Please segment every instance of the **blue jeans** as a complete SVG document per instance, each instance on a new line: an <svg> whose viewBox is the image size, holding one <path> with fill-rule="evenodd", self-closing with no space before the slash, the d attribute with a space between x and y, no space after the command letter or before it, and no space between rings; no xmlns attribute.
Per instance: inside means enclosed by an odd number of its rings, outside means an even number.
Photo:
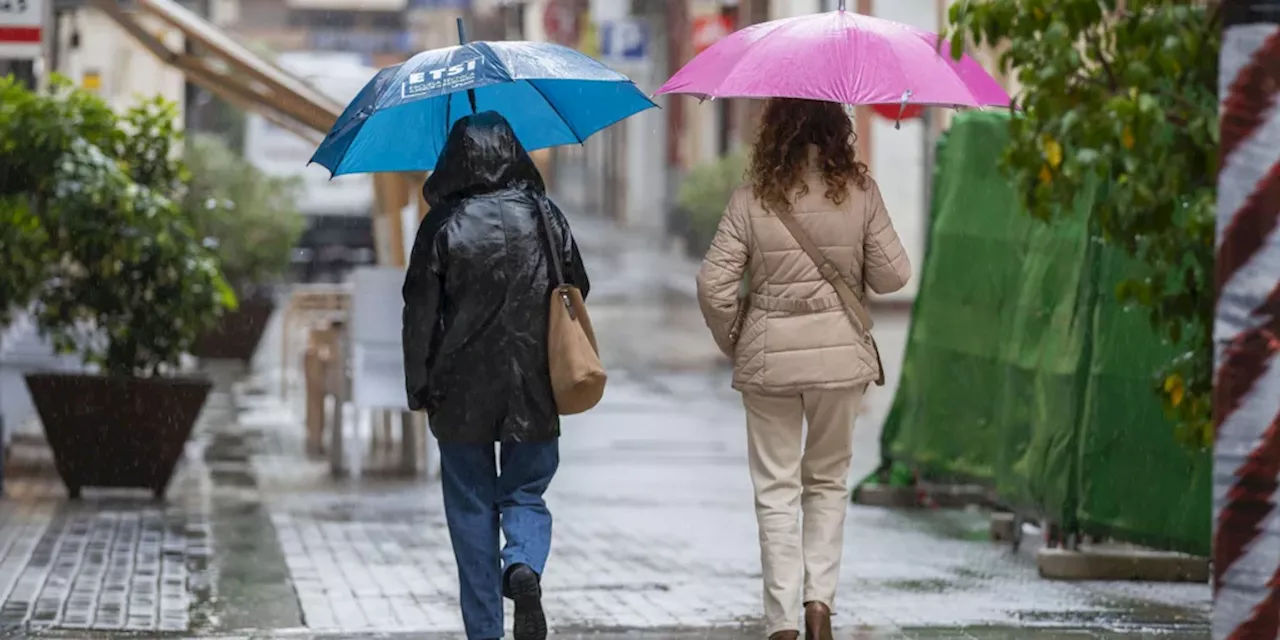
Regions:
<svg viewBox="0 0 1280 640"><path fill-rule="evenodd" d="M461 606L467 638L473 640L503 638L502 583L505 569L517 564L526 564L541 577L550 551L552 518L543 498L559 462L558 441L502 443L499 473L493 444L474 444L440 443L442 484L446 518L459 575ZM506 541L504 547L499 547L499 529Z"/></svg>

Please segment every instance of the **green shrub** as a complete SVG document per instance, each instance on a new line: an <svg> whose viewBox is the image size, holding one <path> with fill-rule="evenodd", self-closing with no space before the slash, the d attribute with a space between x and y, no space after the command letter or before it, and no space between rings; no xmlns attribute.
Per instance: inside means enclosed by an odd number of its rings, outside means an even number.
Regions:
<svg viewBox="0 0 1280 640"><path fill-rule="evenodd" d="M56 77L48 93L32 93L10 79L0 79L0 223L0 247L13 267L0 272L0 310L32 307L37 324L61 351L78 351L84 360L111 375L156 375L175 365L196 339L215 324L223 309L235 305L235 296L222 277L215 255L204 247L177 202L185 195L186 171L174 152L181 139L175 123L176 108L160 99L147 101L119 116L101 100Z"/></svg>
<svg viewBox="0 0 1280 640"><path fill-rule="evenodd" d="M279 277L289 266L291 253L304 227L304 220L296 205L301 185L299 180L279 178L264 174L217 137L208 135L193 135L186 146L186 161L192 176L182 206L207 245L213 247L219 258L225 277L239 294L245 295L257 285L265 284Z"/></svg>
<svg viewBox="0 0 1280 640"><path fill-rule="evenodd" d="M1010 121L1012 140L1001 161L1028 211L1036 218L1051 221L1070 211L1078 194L1097 182L1109 186L1092 210L1102 240L1121 248L1146 267L1148 271L1118 285L1119 299L1147 312L1153 328L1182 350L1154 375L1153 390L1178 422L1177 437L1196 450L1211 446L1214 436L1212 416L1215 207L1219 148L1218 54L1221 44L1221 12L1218 4L1194 0L1131 0L1121 7L1113 0L1071 0L1041 7L1018 0L984 0L954 4L950 9L952 54L959 54L966 41L1006 46L999 62L1004 70L1015 73L1023 88L1017 99L1019 111Z"/></svg>
<svg viewBox="0 0 1280 640"><path fill-rule="evenodd" d="M677 204L689 217L690 227L699 238L711 239L733 191L743 183L746 169L746 156L740 153L734 153L695 167L684 180L678 193Z"/></svg>

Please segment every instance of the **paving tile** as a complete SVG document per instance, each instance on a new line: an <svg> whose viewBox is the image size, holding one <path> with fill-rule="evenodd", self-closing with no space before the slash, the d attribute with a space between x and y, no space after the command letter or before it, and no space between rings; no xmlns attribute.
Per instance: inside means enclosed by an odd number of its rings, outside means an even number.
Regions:
<svg viewBox="0 0 1280 640"><path fill-rule="evenodd" d="M566 420L560 471L547 497L556 520L553 553L544 578L545 608L556 629L708 629L760 622L760 569L750 483L746 470L740 406L722 402L694 408L624 379L610 382L618 401L607 400L587 418ZM462 627L456 596L458 585L437 484L370 479L355 484L331 480L323 463L286 467L287 451L265 451L253 464L308 626L318 629L387 632L458 633ZM836 622L841 629L901 630L931 638L998 639L1004 631L979 626L1021 624L1028 615L1068 618L1086 611L1123 619L1145 602L1161 602L1194 626L1207 618L1209 589L1202 585L1168 585L1137 592L1126 586L1043 582L1028 559L975 539L971 532L988 526L982 514L959 512L899 512L850 506ZM296 436L285 434L271 441L287 448Z"/></svg>
<svg viewBox="0 0 1280 640"><path fill-rule="evenodd" d="M208 564L192 560L208 554L207 513L200 510L202 500L191 495L209 487L196 476L204 472L197 461L188 461L170 491L171 500L163 505L150 500L87 492L83 501L67 502L61 489L45 481L10 480L8 500L0 501L0 627L0 631L22 629L47 632L86 630L90 637L100 637L103 632L125 630L140 632L190 632L190 582L208 582L203 569L191 570L187 567Z"/></svg>

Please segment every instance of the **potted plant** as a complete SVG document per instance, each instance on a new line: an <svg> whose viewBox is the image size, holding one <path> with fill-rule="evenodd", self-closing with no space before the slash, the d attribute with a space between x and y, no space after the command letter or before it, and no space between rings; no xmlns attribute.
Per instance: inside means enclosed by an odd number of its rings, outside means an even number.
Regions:
<svg viewBox="0 0 1280 640"><path fill-rule="evenodd" d="M202 332L213 326L223 308L235 306L234 294L221 275L215 255L203 245L176 202L184 187L185 169L174 153L180 138L174 123L175 108L160 100L146 102L119 117L99 99L57 78L48 93L37 94L0 79L0 166L16 168L0 189L0 216L23 224L5 231L5 242L24 247L21 281L2 287L11 298L0 307L30 307L38 326L61 351L78 353L94 374L34 373L25 377L55 459L55 465L73 499L84 486L141 487L162 497L211 386L209 381L178 376L180 358Z"/></svg>
<svg viewBox="0 0 1280 640"><path fill-rule="evenodd" d="M192 354L202 358L249 360L254 353L276 306L268 288L289 267L292 250L303 230L304 220L297 208L300 187L299 180L269 176L255 167L216 136L197 134L188 139L185 157L191 176L182 206L200 236L218 255L223 273L239 298L239 308L223 315L216 327L202 336L194 346Z"/></svg>
<svg viewBox="0 0 1280 640"><path fill-rule="evenodd" d="M686 219L677 227L685 233L687 254L692 258L701 259L710 245L724 210L734 190L743 183L746 167L746 157L740 153L733 153L695 167L683 181L677 196L677 204Z"/></svg>

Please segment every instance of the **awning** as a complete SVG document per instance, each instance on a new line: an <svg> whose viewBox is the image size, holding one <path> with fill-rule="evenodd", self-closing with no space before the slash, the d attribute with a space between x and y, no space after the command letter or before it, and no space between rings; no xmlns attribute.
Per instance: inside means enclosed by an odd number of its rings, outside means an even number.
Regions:
<svg viewBox="0 0 1280 640"><path fill-rule="evenodd" d="M182 32L186 39L194 44L194 53L172 50L141 25L130 12L124 10L117 0L92 0L92 6L102 11L154 55L183 72L191 81L234 105L263 115L277 124L314 140L328 132L343 108L305 83L259 57L195 14L171 0L137 0L135 6Z"/></svg>
<svg viewBox="0 0 1280 640"><path fill-rule="evenodd" d="M92 6L102 11L159 59L181 71L190 81L235 106L261 115L274 124L317 142L330 130L344 108L302 80L260 57L199 16L171 0L135 0L136 7L182 32L194 52L173 51L141 25L131 12L124 10L118 0L91 0ZM405 265L405 259L401 237L400 210L416 199L420 213L425 215L426 205L417 193L425 176L418 174L375 174L375 189L380 217L387 219L385 250L380 257L383 263Z"/></svg>
<svg viewBox="0 0 1280 640"><path fill-rule="evenodd" d="M352 3L348 0L286 0L286 5L291 9L298 9L318 11L343 11L350 10ZM407 7L407 0L363 0L360 6L360 11L401 12Z"/></svg>

